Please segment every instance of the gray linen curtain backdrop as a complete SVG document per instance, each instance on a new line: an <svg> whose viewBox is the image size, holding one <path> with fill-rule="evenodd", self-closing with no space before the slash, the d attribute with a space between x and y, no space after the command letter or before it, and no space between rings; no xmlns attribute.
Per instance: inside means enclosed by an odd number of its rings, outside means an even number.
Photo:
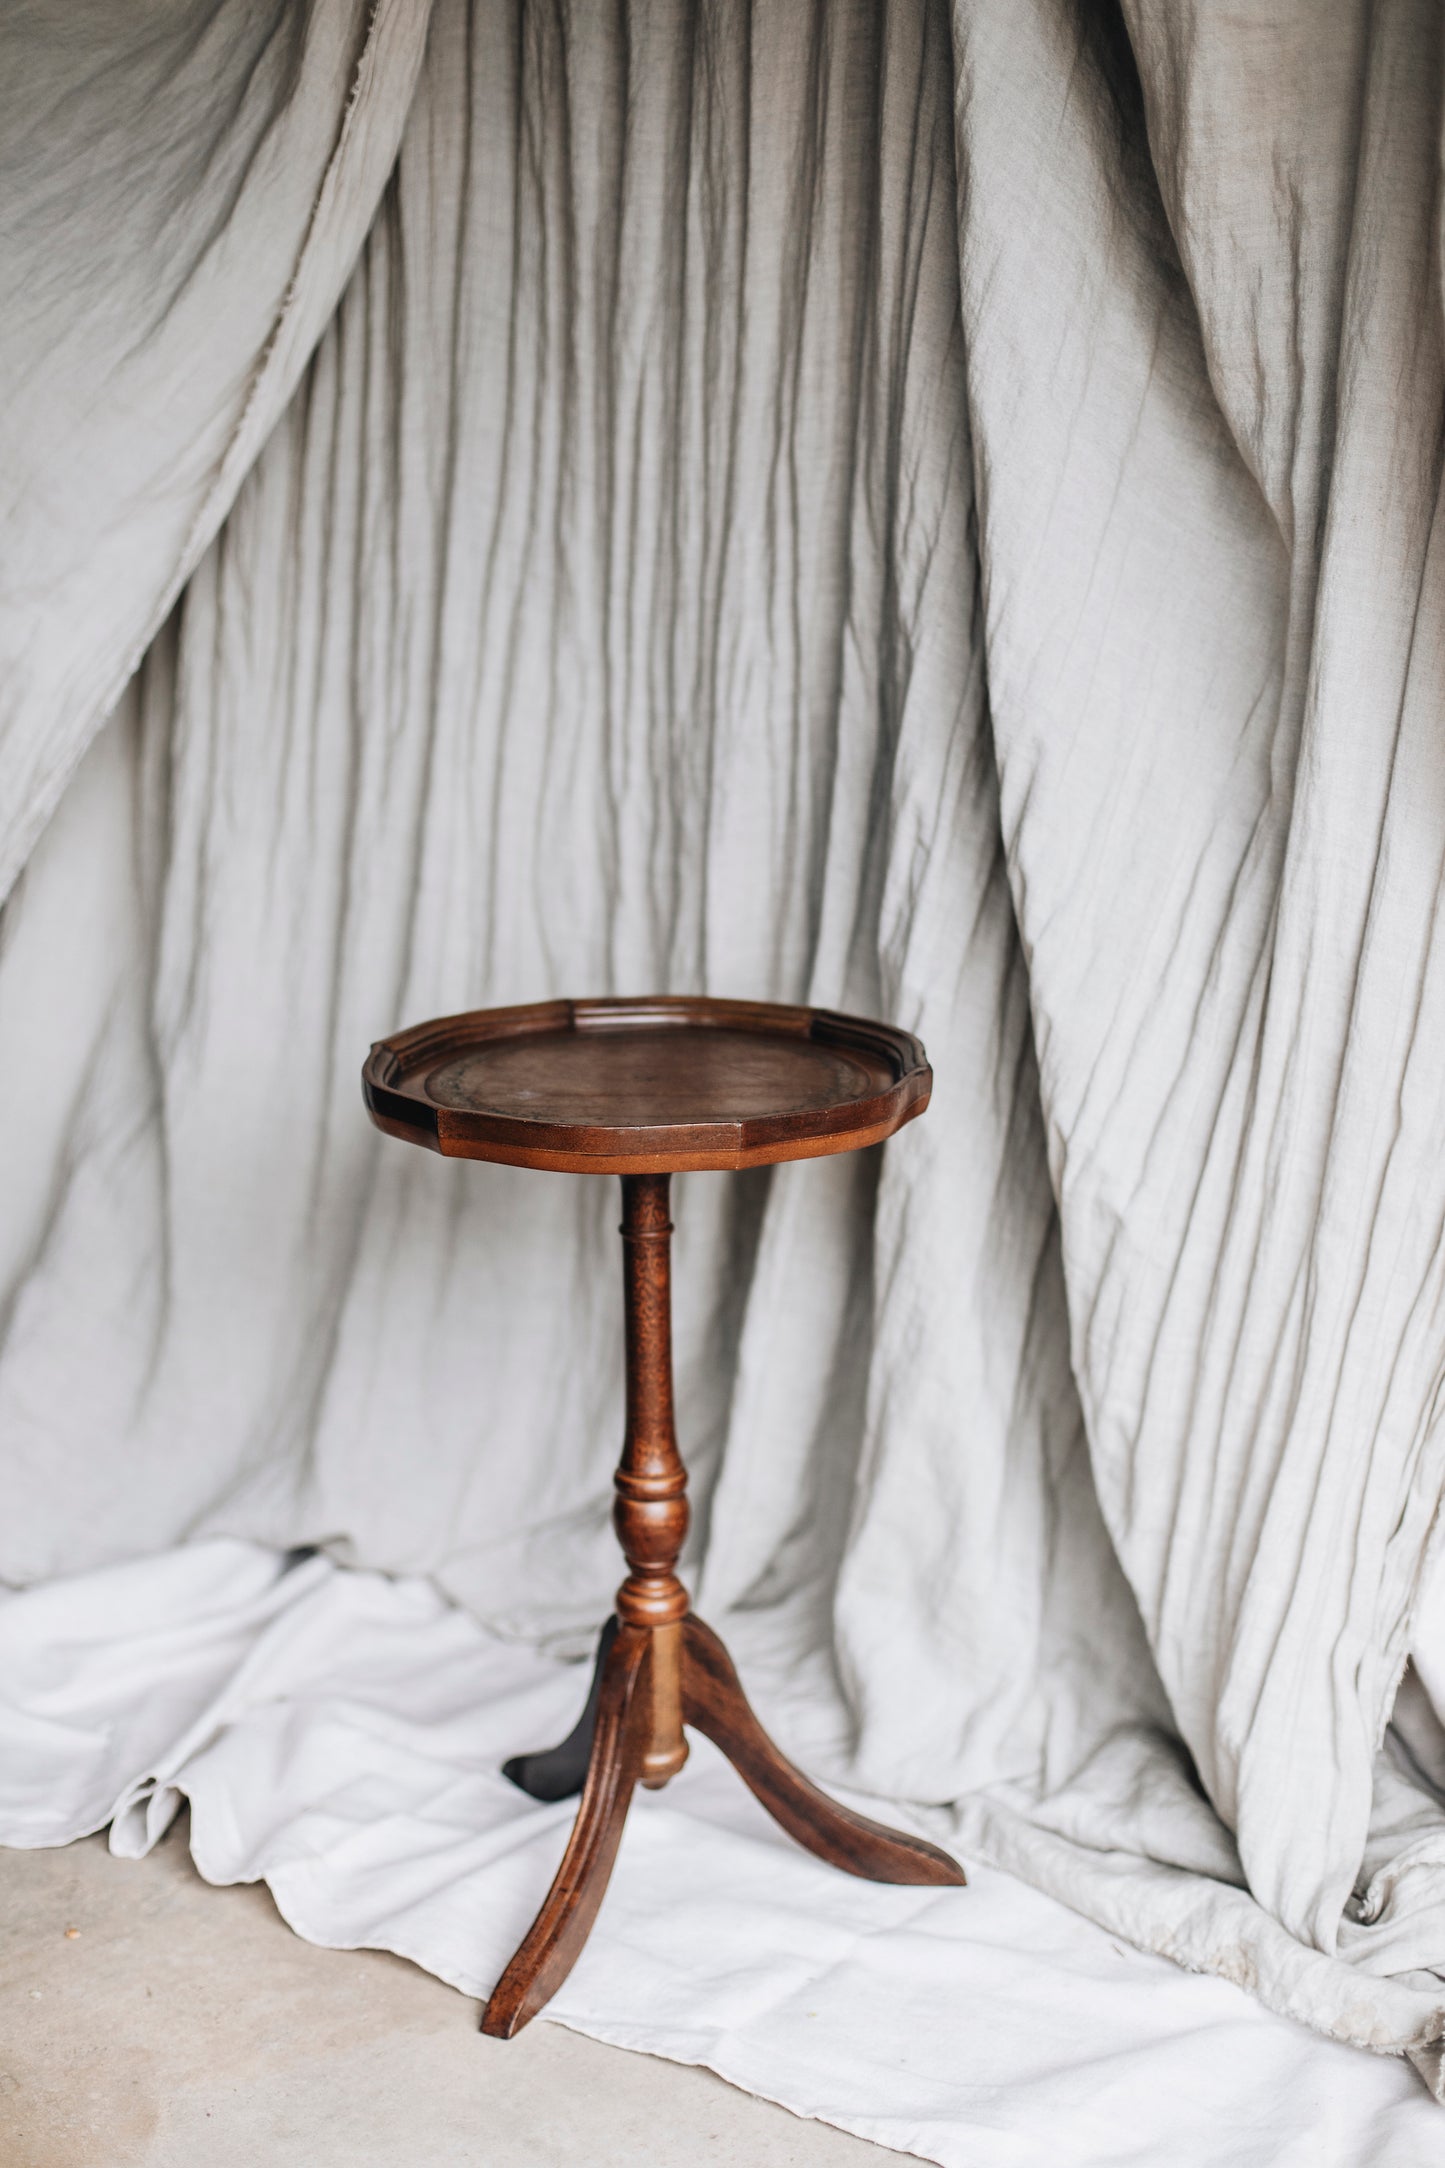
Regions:
<svg viewBox="0 0 1445 2168"><path fill-rule="evenodd" d="M1231 9L1046 0L800 4L415 0L178 0L135 16L44 0L2 22L0 806L10 891L1 957L0 1573L17 1585L221 1530L423 1572L504 1633L580 1649L615 1580L608 1488L620 1419L611 1185L439 1163L379 1140L360 1116L356 1069L371 1037L433 1011L575 991L698 989L877 1010L922 1033L938 1072L933 1110L881 1155L679 1184L679 1407L697 1495L690 1573L796 1750L1148 1947L1228 1977L1335 2036L1412 2055L1438 2089L1445 2020L1445 1736L1406 1656L1442 1487L1445 730L1441 595L1440 17L1425 0Z"/></svg>

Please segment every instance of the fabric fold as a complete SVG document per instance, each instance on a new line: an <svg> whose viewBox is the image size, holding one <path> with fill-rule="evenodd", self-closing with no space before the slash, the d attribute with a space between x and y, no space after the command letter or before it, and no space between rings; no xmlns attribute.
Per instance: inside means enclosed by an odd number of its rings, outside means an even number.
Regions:
<svg viewBox="0 0 1445 2168"><path fill-rule="evenodd" d="M749 2091L945 2168L1007 2168L1045 2156L1059 2168L1296 2168L1423 2168L1436 2157L1438 2111L1399 2062L1363 2058L1271 2015L1238 1989L1130 1950L1068 1908L970 1859L967 1890L925 1891L864 1883L810 1858L782 1835L704 1739L664 1793L638 1795L588 1949L546 2015L603 2041L712 2068ZM188 1840L201 1873L218 1884L263 1877L295 1930L323 1946L391 1948L470 1994L485 1994L529 1920L561 1852L572 1804L536 1804L499 1776L499 1760L520 1742L543 1742L570 1725L587 1673L493 1638L424 1580L390 1578L222 1538L0 1599L0 1843L53 1843L109 1819L114 1854L141 1859L188 1802ZM25 1746L30 1723L58 1712L92 1727L64 1761L42 1766Z"/></svg>
<svg viewBox="0 0 1445 2168"><path fill-rule="evenodd" d="M37 7L11 13L0 37L0 99L5 208L0 264L0 368L6 388L0 432L0 527L6 567L0 586L0 898L7 894L85 751L211 540L323 330L374 215L399 140L427 33L427 0L318 0L256 8L230 1L179 7L139 25L104 8Z"/></svg>

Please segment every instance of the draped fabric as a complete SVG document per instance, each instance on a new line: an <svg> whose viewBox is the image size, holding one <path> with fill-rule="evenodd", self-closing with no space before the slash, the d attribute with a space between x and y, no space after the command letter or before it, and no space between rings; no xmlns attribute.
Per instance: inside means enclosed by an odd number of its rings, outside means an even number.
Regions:
<svg viewBox="0 0 1445 2168"><path fill-rule="evenodd" d="M8 889L83 752L214 533L329 317L392 162L424 42L427 16L403 0L280 0L245 8L230 0L169 0L137 21L97 1L27 0L0 23L0 280L5 397L0 429L5 555L0 580L0 725L5 750L0 802L0 889Z"/></svg>
<svg viewBox="0 0 1445 2168"><path fill-rule="evenodd" d="M1215 11L991 0L794 6L383 5L174 8L111 38L106 68L42 10L17 16L0 82L17 107L0 332L7 373L2 811L18 881L4 912L0 1572L15 1586L221 1534L429 1576L498 1633L579 1651L610 1601L609 1477L621 1418L613 1196L605 1183L430 1161L366 1128L356 1074L370 1039L431 1012L573 992L702 991L853 1007L920 1032L938 1078L931 1111L879 1154L676 1185L679 1417L696 1497L688 1572L791 1749L1143 1945L1230 1978L1336 2037L1412 2055L1437 2087L1445 2023L1445 1754L1433 1643L1404 1676L1442 1480L1441 875L1439 33L1424 3Z"/></svg>

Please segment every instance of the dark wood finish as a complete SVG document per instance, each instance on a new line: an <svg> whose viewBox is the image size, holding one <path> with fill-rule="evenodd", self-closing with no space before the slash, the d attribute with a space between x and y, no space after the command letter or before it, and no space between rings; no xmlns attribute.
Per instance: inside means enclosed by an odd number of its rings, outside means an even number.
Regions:
<svg viewBox="0 0 1445 2168"><path fill-rule="evenodd" d="M626 1368L626 1427L622 1457L615 1475L614 1523L629 1571L616 1596L617 1615L624 1624L649 1628L653 1636L650 1675L651 1725L641 1767L641 1782L657 1789L681 1768L687 1757L681 1702L681 1623L689 1611L688 1593L673 1570L689 1525L686 1472L675 1438L671 1355L669 1174L645 1173L622 1177Z"/></svg>
<svg viewBox="0 0 1445 2168"><path fill-rule="evenodd" d="M606 1891L632 1793L659 1741L654 1660L669 1636L677 1636L681 1717L716 1742L769 1813L797 1842L833 1865L862 1878L908 1885L962 1885L965 1874L949 1855L927 1842L856 1815L828 1797L783 1756L756 1719L721 1640L691 1613L658 1627L610 1621L599 1654L596 1720L580 1809L560 1866L536 1919L498 1982L484 2012L481 2030L494 2037L513 2038L557 1991L578 1959ZM664 1784L673 1768L652 1781Z"/></svg>
<svg viewBox="0 0 1445 2168"><path fill-rule="evenodd" d="M659 995L635 1000L555 1001L442 1018L375 1043L362 1075L367 1107L379 1128L443 1153L565 1172L626 1173L724 1170L851 1150L880 1141L925 1109L932 1076L919 1040L888 1025L812 1008Z"/></svg>
<svg viewBox="0 0 1445 2168"><path fill-rule="evenodd" d="M962 1884L963 1870L938 1847L855 1814L828 1798L779 1752L752 1712L722 1642L693 1614L676 1566L688 1525L687 1477L675 1437L670 1332L670 1172L688 1168L728 1169L859 1148L880 1140L926 1107L932 1078L920 1042L890 1027L817 1010L661 996L647 1001L555 1002L446 1018L376 1044L363 1072L367 1106L379 1128L451 1155L622 1177L627 1426L615 1483L614 1521L628 1569L600 1646L588 1703L569 1738L548 1752L515 1757L505 1772L536 1798L559 1799L582 1787L582 1800L567 1849L543 1907L488 2000L482 2030L509 2039L548 2002L576 1961L606 1890L634 1786L663 1786L687 1759L686 1723L713 1739L778 1823L811 1852L857 1876L905 1884Z"/></svg>
<svg viewBox="0 0 1445 2168"><path fill-rule="evenodd" d="M483 2014L481 2029L494 2037L511 2038L544 2006L570 1972L587 1938L608 1883L632 1792L639 1777L646 1738L646 1687L653 1634L645 1627L622 1625L605 1659L592 1751L581 1804L563 1859L539 1914L496 1985Z"/></svg>
<svg viewBox="0 0 1445 2168"><path fill-rule="evenodd" d="M966 1876L951 1856L925 1840L892 1829L842 1807L810 1782L774 1745L750 1707L723 1643L701 1619L689 1614L683 1626L683 1719L718 1745L758 1799L784 1830L803 1846L842 1870L862 1878L900 1884L963 1885Z"/></svg>
<svg viewBox="0 0 1445 2168"><path fill-rule="evenodd" d="M531 1797L550 1804L580 1793L584 1786L600 1702L606 1661L620 1625L615 1615L604 1624L599 1639L588 1696L573 1731L554 1748L512 1757L503 1764L503 1775Z"/></svg>

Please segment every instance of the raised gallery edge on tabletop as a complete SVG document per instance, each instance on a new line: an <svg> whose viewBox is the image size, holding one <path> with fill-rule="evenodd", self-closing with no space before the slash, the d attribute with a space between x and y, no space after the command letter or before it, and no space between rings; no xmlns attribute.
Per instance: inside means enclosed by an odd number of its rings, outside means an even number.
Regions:
<svg viewBox="0 0 1445 2168"><path fill-rule="evenodd" d="M740 1169L849 1151L882 1141L928 1106L933 1076L920 1040L896 1027L819 1008L690 996L659 996L547 1001L441 1017L375 1042L363 1070L363 1090L370 1117L383 1131L445 1154L562 1172L612 1174Z"/></svg>

